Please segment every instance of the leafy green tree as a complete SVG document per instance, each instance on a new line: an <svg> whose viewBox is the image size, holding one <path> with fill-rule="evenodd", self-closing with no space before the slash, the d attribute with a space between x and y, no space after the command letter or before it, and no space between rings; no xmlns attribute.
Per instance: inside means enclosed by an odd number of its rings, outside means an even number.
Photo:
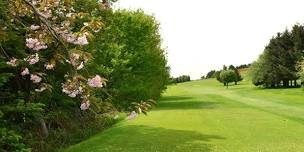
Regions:
<svg viewBox="0 0 304 152"><path fill-rule="evenodd" d="M215 78L215 74L216 70L213 70L209 71L206 75L206 79L213 78Z"/></svg>
<svg viewBox="0 0 304 152"><path fill-rule="evenodd" d="M108 78L107 86L108 90L106 91L112 96L108 96L120 110L126 110L134 102L145 101L151 99L157 100L165 89L169 81L169 69L168 67L164 49L161 48L161 38L159 32L159 24L153 16L146 15L141 11L134 11L120 10L116 11L110 10L95 11L95 13L103 18L103 21L106 26L103 30L103 32L96 36L96 44L93 48L92 56L94 57L93 61L89 69L98 73L103 73L106 78Z"/></svg>
<svg viewBox="0 0 304 152"><path fill-rule="evenodd" d="M184 75L174 78L173 77L174 81L173 79L174 83L181 83L191 81L191 79L189 75Z"/></svg>
<svg viewBox="0 0 304 152"><path fill-rule="evenodd" d="M228 68L229 70L233 70L234 71L236 75L235 79L234 83L235 81L235 85L237 85L237 82L244 80L243 79L240 73L239 74L239 70L232 65L231 64Z"/></svg>
<svg viewBox="0 0 304 152"><path fill-rule="evenodd" d="M238 69L243 69L248 68L252 65L250 64L243 64L235 67Z"/></svg>
<svg viewBox="0 0 304 152"><path fill-rule="evenodd" d="M235 85L237 85L237 83L243 80L243 79L238 69L233 70L235 71L236 77L235 81Z"/></svg>
<svg viewBox="0 0 304 152"><path fill-rule="evenodd" d="M229 85L229 83L230 83L235 81L236 77L235 71L233 70L223 70L220 74L220 78L223 83L226 84L227 89Z"/></svg>
<svg viewBox="0 0 304 152"><path fill-rule="evenodd" d="M118 108L132 106L134 107L124 109L146 113L147 109L154 104L150 98L156 99L165 88L169 74L164 51L160 46L160 37L158 31L158 25L154 18L141 12L118 11L114 14L110 7L113 0L105 0L101 3L95 0L73 0L45 1L23 0L0 0L0 112L2 117L0 121L0 134L1 138L0 145L0 150L16 151L23 148L21 138L28 145L32 146L34 151L48 151L48 147L57 147L75 139L68 139L70 134L69 130L78 131L94 125L105 124L99 122L116 114ZM12 144L11 148L3 147ZM110 97L114 99L114 107ZM108 82L109 89L105 88ZM15 146L21 146L18 150Z"/></svg>
<svg viewBox="0 0 304 152"><path fill-rule="evenodd" d="M251 71L253 79L253 83L258 86L261 85L267 87L289 87L291 86L296 87L298 78L296 66L300 59L303 55L303 50L304 28L302 25L295 25L291 31L286 30L282 33L278 33L276 36L271 39L269 43L265 48L263 53L260 57L254 64Z"/></svg>
<svg viewBox="0 0 304 152"><path fill-rule="evenodd" d="M220 77L220 75L221 71L216 71L214 74L214 75L217 80L218 82L219 80L219 82L224 84L225 87L226 85L226 83L223 83L223 82Z"/></svg>
<svg viewBox="0 0 304 152"><path fill-rule="evenodd" d="M228 69L226 65L223 65L223 70L227 70Z"/></svg>
<svg viewBox="0 0 304 152"><path fill-rule="evenodd" d="M91 118L94 118L95 110L101 99L96 99L93 88L105 87L105 79L99 76L92 77L92 74L85 70L87 65L90 60L89 46L93 44L95 33L101 32L102 22L100 18L91 13L97 9L102 9L97 1L87 1L87 4L95 4L93 5L85 5L81 8L76 6L78 1L45 1L13 0L0 0L0 99L0 110L4 114L0 123L4 129L0 132L4 137L8 137L17 135L21 135L26 143L36 148L48 143L43 140L65 129L64 127L69 125L63 120L68 120L74 116L74 120L79 118L79 114L91 114ZM16 143L20 141L21 137L16 137ZM1 139L1 141L10 141L10 139ZM34 151L47 151L40 149L40 150L34 149ZM86 6L95 7L93 10ZM42 144L38 146L33 146L36 144ZM0 149L3 149L2 144ZM82 9L86 7L89 9Z"/></svg>

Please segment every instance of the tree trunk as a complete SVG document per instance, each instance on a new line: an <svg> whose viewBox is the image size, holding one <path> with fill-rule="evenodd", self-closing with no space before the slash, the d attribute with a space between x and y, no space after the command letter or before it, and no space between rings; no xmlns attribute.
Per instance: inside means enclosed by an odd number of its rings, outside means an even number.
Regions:
<svg viewBox="0 0 304 152"><path fill-rule="evenodd" d="M288 81L284 80L283 81L283 85L286 89L288 86Z"/></svg>
<svg viewBox="0 0 304 152"><path fill-rule="evenodd" d="M275 88L275 83L272 83L271 86L271 88Z"/></svg>
<svg viewBox="0 0 304 152"><path fill-rule="evenodd" d="M48 129L44 120L45 119L40 118L42 119L39 120L41 129L42 136L43 138L47 138L49 134Z"/></svg>

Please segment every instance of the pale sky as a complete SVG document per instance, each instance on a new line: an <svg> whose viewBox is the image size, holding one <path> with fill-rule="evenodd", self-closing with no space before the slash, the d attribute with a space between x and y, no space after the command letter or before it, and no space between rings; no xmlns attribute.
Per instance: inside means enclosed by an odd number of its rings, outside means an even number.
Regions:
<svg viewBox="0 0 304 152"><path fill-rule="evenodd" d="M133 10L140 9L144 10L147 14L154 15L160 23L160 31L163 40L162 45L166 50L168 59L168 63L171 68L171 76L177 76L186 74L191 76L191 79L198 79L212 69L220 69L224 64L228 65L232 64L237 65L250 63L257 59L258 55L262 53L265 46L271 37L297 23L304 23L304 0L120 0L115 6L116 9L120 8L124 8Z"/></svg>

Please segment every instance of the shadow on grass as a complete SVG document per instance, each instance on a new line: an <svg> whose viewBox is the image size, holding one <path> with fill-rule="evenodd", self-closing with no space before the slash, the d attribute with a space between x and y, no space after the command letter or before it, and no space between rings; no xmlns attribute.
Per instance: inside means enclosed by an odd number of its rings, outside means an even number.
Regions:
<svg viewBox="0 0 304 152"><path fill-rule="evenodd" d="M165 96L160 99L161 102L169 101L173 101L188 100L193 99L193 97L181 96Z"/></svg>
<svg viewBox="0 0 304 152"><path fill-rule="evenodd" d="M214 101L212 102L203 100L199 100L196 98L191 97L169 96L165 96L167 97L163 97L158 104L156 109L154 110L168 110L183 109L187 110L188 109L211 109L216 108L219 103L220 105L220 102Z"/></svg>
<svg viewBox="0 0 304 152"><path fill-rule="evenodd" d="M159 103L156 109L154 110L168 110L183 109L187 110L188 109L212 109L216 108L219 103L214 102L202 101L180 101L176 102L163 102Z"/></svg>
<svg viewBox="0 0 304 152"><path fill-rule="evenodd" d="M210 142L214 140L221 140L226 139L220 136L214 135L208 135L193 131L177 130L161 128L158 128L140 125L133 125L129 126L125 126L113 128L106 131L94 137L87 141L70 148L67 152L123 152L157 152L183 152L187 151L196 152L208 152L212 151L212 146Z"/></svg>

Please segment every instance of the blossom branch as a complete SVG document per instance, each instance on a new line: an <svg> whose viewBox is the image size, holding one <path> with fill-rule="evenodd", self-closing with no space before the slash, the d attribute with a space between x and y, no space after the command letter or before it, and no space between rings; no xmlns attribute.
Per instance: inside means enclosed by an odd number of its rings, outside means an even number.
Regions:
<svg viewBox="0 0 304 152"><path fill-rule="evenodd" d="M48 22L43 15L41 15L40 11L32 4L28 1L27 0L23 0L26 4L30 6L34 12L42 22L47 28L48 30L55 39L62 45L65 50L65 52L63 52L67 55L65 56L69 56L68 50L66 46L60 39L58 35Z"/></svg>

